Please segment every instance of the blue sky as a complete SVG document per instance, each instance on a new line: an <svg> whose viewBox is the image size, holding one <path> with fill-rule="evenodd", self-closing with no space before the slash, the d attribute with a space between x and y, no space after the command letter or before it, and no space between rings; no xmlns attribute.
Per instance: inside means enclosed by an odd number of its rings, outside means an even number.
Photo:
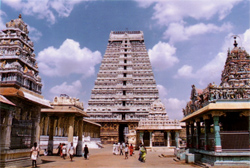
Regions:
<svg viewBox="0 0 250 168"><path fill-rule="evenodd" d="M155 79L159 89L161 100L165 105L170 119L182 119L182 111L190 97L191 85L195 84L197 88L203 89L210 83L214 82L219 85L221 73L223 69L226 58L227 50L233 47L233 42L232 35L240 35L239 45L245 47L248 53L250 52L250 45L249 10L250 4L248 0L151 0L144 1L140 0L98 1L66 0L1 0L0 25L1 30L5 28L5 23L17 18L20 12L24 21L28 24L30 38L34 41L35 52L43 85L42 94L46 99L52 101L55 96L65 93L72 97L76 97L83 101L86 109L87 105L100 65L101 61L106 49L110 31L139 30L144 32L145 42L153 68Z"/></svg>

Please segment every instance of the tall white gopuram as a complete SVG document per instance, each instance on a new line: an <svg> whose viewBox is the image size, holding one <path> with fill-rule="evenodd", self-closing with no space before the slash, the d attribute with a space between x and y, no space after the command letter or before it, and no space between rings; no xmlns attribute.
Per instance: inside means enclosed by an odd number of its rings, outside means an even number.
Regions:
<svg viewBox="0 0 250 168"><path fill-rule="evenodd" d="M87 113L90 117L90 119L101 124L101 131L100 135L103 143L111 143L121 141L125 141L125 134L132 130L135 130L138 125L139 120L147 117L152 102L159 98L158 90L156 84L149 58L144 42L143 31L123 31L115 32L111 31L109 39L107 49L104 55L97 78L88 103Z"/></svg>

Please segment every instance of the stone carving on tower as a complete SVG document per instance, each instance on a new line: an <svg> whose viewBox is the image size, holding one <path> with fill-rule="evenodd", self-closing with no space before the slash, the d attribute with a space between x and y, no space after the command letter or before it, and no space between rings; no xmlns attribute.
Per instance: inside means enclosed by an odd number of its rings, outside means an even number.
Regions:
<svg viewBox="0 0 250 168"><path fill-rule="evenodd" d="M147 117L152 102L159 98L158 90L156 84L153 73L148 54L145 46L143 32L141 31L123 31L113 32L113 30L110 34L108 45L101 64L99 72L96 79L94 88L92 90L91 97L88 103L87 113L90 117L90 119L102 124L101 133L102 141L109 143L126 140L121 135L123 131L127 133L130 129L134 130L138 124L139 120Z"/></svg>
<svg viewBox="0 0 250 168"><path fill-rule="evenodd" d="M38 74L38 69L35 57L34 48L33 42L30 39L28 35L29 33L27 26L22 19L21 15L19 15L19 18L12 20L6 24L6 28L0 32L0 82L1 86L6 85L14 84L36 93L41 94L42 85L40 76Z"/></svg>

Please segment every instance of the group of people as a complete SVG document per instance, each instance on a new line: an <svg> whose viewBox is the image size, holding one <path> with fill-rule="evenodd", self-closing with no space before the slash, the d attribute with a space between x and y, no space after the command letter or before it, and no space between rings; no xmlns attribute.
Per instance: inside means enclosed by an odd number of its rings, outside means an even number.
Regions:
<svg viewBox="0 0 250 168"><path fill-rule="evenodd" d="M67 148L65 144L60 143L57 149L58 149L58 151L57 155L61 156L64 160L65 158L65 157L67 154ZM68 150L68 153L70 157L71 161L72 161L74 153L75 147L74 149L73 142L71 142L71 145ZM87 145L85 145L84 149L83 153L84 151L84 158L87 159L88 157L89 151Z"/></svg>
<svg viewBox="0 0 250 168"><path fill-rule="evenodd" d="M124 144L126 143L122 142L120 143L119 141L118 143L114 143L113 146L113 154L116 155L123 155L123 149L125 153L125 159L128 159L128 153L129 151L131 157L133 154L133 146L131 143L130 147L128 143Z"/></svg>

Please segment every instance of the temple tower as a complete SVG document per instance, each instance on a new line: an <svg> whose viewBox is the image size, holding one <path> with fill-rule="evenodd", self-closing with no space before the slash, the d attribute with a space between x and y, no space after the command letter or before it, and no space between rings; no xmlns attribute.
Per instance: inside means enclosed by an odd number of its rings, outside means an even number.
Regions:
<svg viewBox="0 0 250 168"><path fill-rule="evenodd" d="M234 36L234 48L230 51L229 49L228 52L227 59L225 64L224 69L221 76L221 84L219 85L226 87L234 87L236 88L250 86L249 72L250 68L249 64L250 60L249 59L249 55L243 47L238 47L238 44L236 40L237 36Z"/></svg>
<svg viewBox="0 0 250 168"><path fill-rule="evenodd" d="M152 102L159 98L159 95L149 58L144 42L143 31L122 31L114 32L112 31L109 38L108 45L101 64L99 72L96 79L94 88L92 90L91 97L88 103L87 113L90 117L90 119L101 124L101 139L103 143L111 143L121 141L126 141L125 136L130 130L134 130L138 125L139 120L147 117Z"/></svg>
<svg viewBox="0 0 250 168"><path fill-rule="evenodd" d="M27 163L26 160L30 158L30 150L34 142L39 143L40 130L39 126L41 107L50 107L49 101L43 99L41 92L42 85L41 80L38 74L39 73L35 58L33 42L29 39L27 25L23 20L21 15L16 19L12 20L6 24L6 28L0 32L0 94L11 103L12 107L10 108L5 108L1 103L0 106L0 161L0 167L17 166L26 166L32 163L31 162Z"/></svg>

